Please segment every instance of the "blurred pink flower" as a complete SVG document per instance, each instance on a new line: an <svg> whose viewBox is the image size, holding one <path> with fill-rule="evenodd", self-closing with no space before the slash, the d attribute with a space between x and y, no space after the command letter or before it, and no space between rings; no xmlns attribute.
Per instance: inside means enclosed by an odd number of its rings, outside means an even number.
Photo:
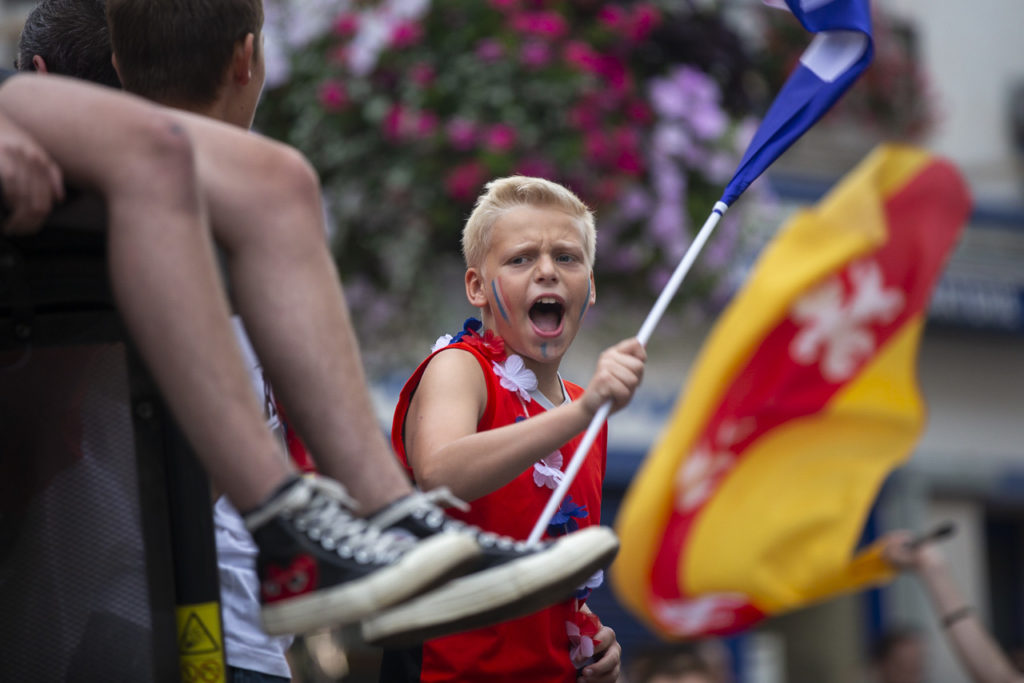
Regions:
<svg viewBox="0 0 1024 683"><path fill-rule="evenodd" d="M600 73L602 66L602 57L595 49L585 42L577 40L567 42L564 51L564 59L571 65L582 71L592 73Z"/></svg>
<svg viewBox="0 0 1024 683"><path fill-rule="evenodd" d="M540 157L529 157L521 161L515 168L515 173L520 175L544 178L554 180L557 174L557 169L552 163Z"/></svg>
<svg viewBox="0 0 1024 683"><path fill-rule="evenodd" d="M500 123L490 126L484 134L484 144L489 150L497 152L504 152L510 150L515 144L518 136L515 128L507 124Z"/></svg>
<svg viewBox="0 0 1024 683"><path fill-rule="evenodd" d="M601 58L600 71L605 80L617 94L628 90L631 84L631 79L625 64L619 57L608 55Z"/></svg>
<svg viewBox="0 0 1024 683"><path fill-rule="evenodd" d="M568 114L569 122L575 127L587 131L592 131L599 127L601 119L599 105L593 98L585 97L583 100L573 105Z"/></svg>
<svg viewBox="0 0 1024 683"><path fill-rule="evenodd" d="M421 111L416 118L414 133L415 137L422 139L430 137L434 135L438 128L438 117L434 112L426 111Z"/></svg>
<svg viewBox="0 0 1024 683"><path fill-rule="evenodd" d="M334 21L332 25L332 33L337 36L343 38L347 38L355 34L359 25L359 19L358 15L349 13L341 13Z"/></svg>
<svg viewBox="0 0 1024 683"><path fill-rule="evenodd" d="M627 17L625 10L619 6L611 5L605 5L598 11L598 20L606 26L612 29L618 29L623 26L626 21Z"/></svg>
<svg viewBox="0 0 1024 683"><path fill-rule="evenodd" d="M524 64L531 67L541 67L547 65L551 60L551 51L548 44L540 41L527 41L522 47L520 53L521 59Z"/></svg>
<svg viewBox="0 0 1024 683"><path fill-rule="evenodd" d="M412 21L402 21L395 25L391 35L391 45L399 49L411 46L419 42L423 35L423 29L420 24Z"/></svg>
<svg viewBox="0 0 1024 683"><path fill-rule="evenodd" d="M647 3L640 3L634 6L627 30L627 34L630 39L637 42L645 39L658 24L661 18L659 11L655 6Z"/></svg>
<svg viewBox="0 0 1024 683"><path fill-rule="evenodd" d="M635 129L624 126L617 129L613 135L616 151L614 164L617 169L629 175L637 175L643 172L645 166L643 156L640 147L640 137Z"/></svg>
<svg viewBox="0 0 1024 683"><path fill-rule="evenodd" d="M553 11L540 11L538 12L525 12L515 16L512 21L513 28L523 33L551 39L559 39L567 33L568 27L566 20L560 13Z"/></svg>
<svg viewBox="0 0 1024 683"><path fill-rule="evenodd" d="M343 82L336 80L328 80L321 83L318 90L318 100L320 104L325 110L333 112L343 110L349 102L349 97Z"/></svg>
<svg viewBox="0 0 1024 683"><path fill-rule="evenodd" d="M434 112L416 110L394 103L382 123L383 134L386 138L394 141L399 140L422 139L432 136L438 129L438 117Z"/></svg>
<svg viewBox="0 0 1024 683"><path fill-rule="evenodd" d="M391 140L397 140L403 137L403 131L408 125L409 113L401 104L394 104L383 119L382 124L383 133L385 137Z"/></svg>
<svg viewBox="0 0 1024 683"><path fill-rule="evenodd" d="M471 161L455 167L448 175L445 180L445 188L449 195L455 199L465 201L470 200L476 196L481 188L486 176L486 170L479 162Z"/></svg>
<svg viewBox="0 0 1024 683"><path fill-rule="evenodd" d="M492 62L501 59L504 55L504 47L495 39L487 38L480 41L476 47L475 54L481 59L485 61Z"/></svg>
<svg viewBox="0 0 1024 683"><path fill-rule="evenodd" d="M421 88L427 88L432 84L435 78L436 74L433 66L426 62L418 62L409 69L409 78Z"/></svg>
<svg viewBox="0 0 1024 683"><path fill-rule="evenodd" d="M470 149L475 145L477 138L477 127L473 121L460 117L455 117L450 120L446 126L446 131L449 142L456 150L465 151Z"/></svg>
<svg viewBox="0 0 1024 683"><path fill-rule="evenodd" d="M633 122L642 125L649 124L653 119L653 115L651 110L647 103L641 100L635 99L629 101L626 105L625 112L628 119Z"/></svg>

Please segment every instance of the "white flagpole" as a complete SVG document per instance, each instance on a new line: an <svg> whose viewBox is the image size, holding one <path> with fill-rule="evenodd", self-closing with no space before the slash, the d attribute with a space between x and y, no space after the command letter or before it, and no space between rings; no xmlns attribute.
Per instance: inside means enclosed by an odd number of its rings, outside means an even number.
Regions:
<svg viewBox="0 0 1024 683"><path fill-rule="evenodd" d="M720 201L715 204L712 212L686 252L659 296L641 327L637 337L641 344L645 346L688 272L722 216L729 207ZM555 512L561 503L611 410L611 401L603 403L594 416L580 443L565 470L564 477L550 498L528 537L528 543L533 544L539 541Z"/></svg>

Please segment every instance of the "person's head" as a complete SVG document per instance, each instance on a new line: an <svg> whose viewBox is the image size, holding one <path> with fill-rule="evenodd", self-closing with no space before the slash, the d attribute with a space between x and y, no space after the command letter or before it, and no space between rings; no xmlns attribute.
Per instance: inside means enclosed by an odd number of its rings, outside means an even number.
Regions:
<svg viewBox="0 0 1024 683"><path fill-rule="evenodd" d="M42 0L29 14L19 39L16 67L20 70L54 73L74 77L117 88L122 87L111 61L111 48L103 0Z"/></svg>
<svg viewBox="0 0 1024 683"><path fill-rule="evenodd" d="M912 627L898 627L883 633L873 644L871 654L872 665L879 683L922 683L925 679L925 646L921 633Z"/></svg>
<svg viewBox="0 0 1024 683"><path fill-rule="evenodd" d="M718 683L711 669L695 650L684 645L677 647L667 646L638 654L630 667L629 674L630 683Z"/></svg>
<svg viewBox="0 0 1024 683"><path fill-rule="evenodd" d="M163 104L196 110L209 108L219 101L226 100L231 112L225 118L239 125L250 125L264 80L261 34L263 19L262 0L107 0L107 13L115 64L125 89Z"/></svg>
<svg viewBox="0 0 1024 683"><path fill-rule="evenodd" d="M539 178L514 176L495 180L487 184L463 230L462 245L467 267L465 282L468 301L480 309L485 325L497 332L516 353L540 363L557 363L573 341L586 312L597 299L592 270L594 260L596 237L593 214L577 196L559 184Z"/></svg>

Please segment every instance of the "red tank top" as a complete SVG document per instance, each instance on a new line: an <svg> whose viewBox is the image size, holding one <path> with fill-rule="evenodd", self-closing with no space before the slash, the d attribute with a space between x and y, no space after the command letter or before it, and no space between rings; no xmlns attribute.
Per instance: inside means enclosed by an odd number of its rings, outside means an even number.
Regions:
<svg viewBox="0 0 1024 683"><path fill-rule="evenodd" d="M383 680L520 682L525 681L576 681L576 671L570 659L566 621L572 620L576 607L573 599L526 617L427 642L417 651L384 652ZM392 431L392 444L405 470L415 479L407 461L403 437L404 425L410 402L426 367L435 354L456 348L471 352L481 366L487 385L487 404L476 431L494 429L543 412L545 408L535 400L523 401L517 392L502 387L493 363L504 357L475 336L442 348L424 360L403 388L395 413ZM503 487L472 502L469 513L447 510L451 516L490 531L525 540L554 490L535 481L535 468L531 467ZM579 527L600 523L601 483L605 474L607 431L603 428L567 494L571 506L585 506L586 517L572 517ZM563 471L576 449L582 433L560 448ZM584 392L578 385L563 382L570 400L575 400ZM545 458L549 466L554 459Z"/></svg>

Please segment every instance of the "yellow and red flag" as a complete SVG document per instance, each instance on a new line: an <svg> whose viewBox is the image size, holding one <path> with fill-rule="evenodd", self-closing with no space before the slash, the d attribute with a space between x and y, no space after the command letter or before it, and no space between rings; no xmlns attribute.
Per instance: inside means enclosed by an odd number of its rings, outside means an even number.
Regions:
<svg viewBox="0 0 1024 683"><path fill-rule="evenodd" d="M669 423L630 486L615 524L622 546L612 573L613 585L626 606L662 636L681 638L736 632L766 617L889 578L889 572L877 551L854 552L865 518L885 476L909 456L924 426L924 406L915 382L916 354L930 295L968 214L971 198L953 166L915 148L883 145L852 171L815 209L799 212L764 250L749 279L709 335Z"/></svg>

